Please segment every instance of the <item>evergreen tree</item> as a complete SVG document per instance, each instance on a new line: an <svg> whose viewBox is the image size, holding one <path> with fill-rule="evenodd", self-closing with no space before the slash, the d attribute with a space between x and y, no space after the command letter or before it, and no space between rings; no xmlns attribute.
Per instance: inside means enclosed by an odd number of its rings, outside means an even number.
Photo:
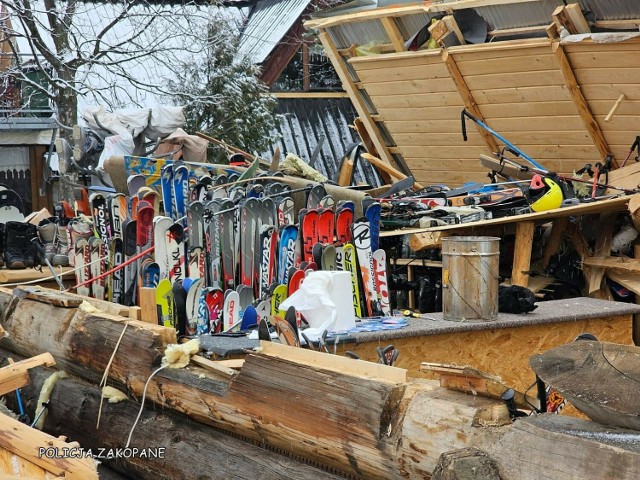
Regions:
<svg viewBox="0 0 640 480"><path fill-rule="evenodd" d="M217 139L249 152L264 152L278 139L274 135L277 125L277 118L274 112L276 99L268 93L268 87L259 80L259 68L246 58L237 58L237 35L228 22L221 21L210 28L207 52L202 56L183 63L179 68L180 73L175 80L169 82L169 90L177 92L168 99L176 105L183 105L186 119L186 128L188 132L203 131ZM219 161L226 158L226 153L218 149L214 149L215 160Z"/></svg>

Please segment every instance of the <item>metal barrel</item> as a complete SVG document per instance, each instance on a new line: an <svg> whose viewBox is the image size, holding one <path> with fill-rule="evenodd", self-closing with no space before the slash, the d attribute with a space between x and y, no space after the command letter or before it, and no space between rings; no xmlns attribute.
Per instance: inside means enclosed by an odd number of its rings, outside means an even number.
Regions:
<svg viewBox="0 0 640 480"><path fill-rule="evenodd" d="M442 271L443 301L443 319L457 321L473 320L496 321L498 313L499 264L499 237L466 236L444 238L442 242Z"/></svg>

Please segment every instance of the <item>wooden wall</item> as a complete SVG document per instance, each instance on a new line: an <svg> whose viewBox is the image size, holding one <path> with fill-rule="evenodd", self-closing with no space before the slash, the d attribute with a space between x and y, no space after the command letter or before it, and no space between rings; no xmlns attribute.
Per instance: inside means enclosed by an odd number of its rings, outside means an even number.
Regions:
<svg viewBox="0 0 640 480"><path fill-rule="evenodd" d="M584 113L579 111L555 52L557 46L549 38L454 47L447 50L461 74L463 81L488 125L550 170L567 173L603 159L587 128ZM352 58L348 60L358 76L357 85L369 95L377 111L375 119L387 127L397 147L419 182L455 185L468 181L486 181L487 170L480 165L477 155L491 153L484 139L468 120L469 142L463 142L460 121L464 95L453 80L441 50L415 51ZM640 68L637 64L640 40L622 43L607 44L588 42L562 45L579 87L610 150L619 162L623 161L640 127L640 121L635 114L640 102ZM621 94L626 96L610 123L605 121L605 117Z"/></svg>

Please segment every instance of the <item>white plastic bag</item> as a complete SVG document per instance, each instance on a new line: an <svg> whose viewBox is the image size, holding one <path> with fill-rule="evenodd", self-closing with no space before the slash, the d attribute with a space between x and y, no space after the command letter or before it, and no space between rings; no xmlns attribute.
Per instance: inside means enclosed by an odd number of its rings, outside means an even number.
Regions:
<svg viewBox="0 0 640 480"><path fill-rule="evenodd" d="M159 138L163 138L173 133L176 129L184 126L185 120L183 111L183 107L169 107L162 106L158 107L154 107L152 110L151 118L147 127L144 132L145 136L151 140L156 140Z"/></svg>
<svg viewBox="0 0 640 480"><path fill-rule="evenodd" d="M309 339L314 340L320 337L324 330L335 331L349 330L355 326L355 314L352 299L352 291L350 273L334 271L314 271L307 275L299 289L279 305L281 310L285 310L292 306L303 315L311 327L303 332Z"/></svg>

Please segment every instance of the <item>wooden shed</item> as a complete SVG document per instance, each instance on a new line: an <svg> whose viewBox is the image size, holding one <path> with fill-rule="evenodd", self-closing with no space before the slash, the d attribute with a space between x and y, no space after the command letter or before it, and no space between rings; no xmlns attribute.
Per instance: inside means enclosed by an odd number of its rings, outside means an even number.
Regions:
<svg viewBox="0 0 640 480"><path fill-rule="evenodd" d="M640 101L640 69L633 60L640 54L640 38L637 32L613 31L625 28L637 30L637 19L586 21L579 5L562 6L562 2L488 0L482 2L465 0L434 5L430 3L381 8L308 21L307 28L316 29L380 157L407 173L412 172L418 182L456 185L468 181L486 181L486 168L479 163L477 155L498 152L504 145L483 129L471 129L468 141L464 142L461 133L461 110L466 109L551 171L570 173L589 163L594 164L613 154L614 167L625 159L640 127L635 111ZM488 19L488 43L467 44L450 18L457 10L473 8ZM547 19L540 25L498 30L480 7L491 8L493 17L516 15L508 9L526 7L533 12L549 10ZM408 42L416 32L429 25L432 37L453 35L453 41L441 41L437 49L428 49L426 43L415 51L407 51ZM501 39L533 35L538 38ZM606 28L610 33L589 33Z"/></svg>

